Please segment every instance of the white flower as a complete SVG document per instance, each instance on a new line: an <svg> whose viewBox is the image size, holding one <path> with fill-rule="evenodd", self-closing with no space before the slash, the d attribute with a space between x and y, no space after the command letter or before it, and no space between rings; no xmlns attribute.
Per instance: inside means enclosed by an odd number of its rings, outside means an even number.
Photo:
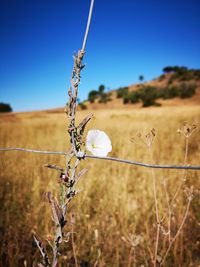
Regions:
<svg viewBox="0 0 200 267"><path fill-rule="evenodd" d="M110 139L106 133L102 131L98 130L89 130L86 139L86 149L92 153L95 156L105 157L112 149L112 147Z"/></svg>

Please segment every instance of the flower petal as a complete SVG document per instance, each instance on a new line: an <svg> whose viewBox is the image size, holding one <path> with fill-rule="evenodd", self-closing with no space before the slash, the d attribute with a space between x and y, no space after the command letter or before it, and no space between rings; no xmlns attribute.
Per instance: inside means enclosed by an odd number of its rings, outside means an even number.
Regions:
<svg viewBox="0 0 200 267"><path fill-rule="evenodd" d="M90 130L87 135L86 140L86 149L96 156L107 156L108 152L109 152L113 149L112 148L111 142L108 136L105 132L98 130Z"/></svg>

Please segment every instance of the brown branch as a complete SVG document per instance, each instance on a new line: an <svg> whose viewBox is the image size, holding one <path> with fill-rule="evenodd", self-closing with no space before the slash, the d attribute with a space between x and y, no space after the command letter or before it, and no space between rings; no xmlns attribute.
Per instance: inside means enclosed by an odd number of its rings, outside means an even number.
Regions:
<svg viewBox="0 0 200 267"><path fill-rule="evenodd" d="M164 256L160 265L161 267L164 264L170 250L172 246L176 240L180 233L184 225L187 218L191 202L191 200L193 199L189 198L185 213L181 223L175 235L172 239L170 243Z"/></svg>

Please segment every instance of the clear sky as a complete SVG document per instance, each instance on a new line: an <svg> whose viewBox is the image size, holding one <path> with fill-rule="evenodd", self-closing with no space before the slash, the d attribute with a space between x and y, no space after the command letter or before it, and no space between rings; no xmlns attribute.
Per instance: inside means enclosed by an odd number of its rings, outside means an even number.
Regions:
<svg viewBox="0 0 200 267"><path fill-rule="evenodd" d="M82 73L82 78L79 95L80 100L86 99L89 91L93 89L97 89L100 84L105 84L107 88L112 89L138 82L138 76L142 74L147 81L161 74L162 68L168 65L182 65L192 68L200 68L200 0L95 0L93 16L87 44L85 60L86 66ZM85 29L90 1L85 0L0 0L0 102L10 103L15 111L25 111L58 107L65 105L67 98L67 89L70 83L70 77L73 64L72 55L81 47Z"/></svg>

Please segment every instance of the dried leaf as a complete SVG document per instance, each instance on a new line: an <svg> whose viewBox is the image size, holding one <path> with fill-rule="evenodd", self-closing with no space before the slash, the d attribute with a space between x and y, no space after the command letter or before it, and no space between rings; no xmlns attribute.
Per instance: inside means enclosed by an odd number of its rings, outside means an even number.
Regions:
<svg viewBox="0 0 200 267"><path fill-rule="evenodd" d="M64 172L64 169L56 165L48 164L46 164L43 166L49 168L54 169L60 172Z"/></svg>
<svg viewBox="0 0 200 267"><path fill-rule="evenodd" d="M77 130L77 134L82 136L84 132L85 127L89 121L90 121L93 116L93 114L89 114L88 116L84 118L82 122L78 125Z"/></svg>
<svg viewBox="0 0 200 267"><path fill-rule="evenodd" d="M42 267L44 266L49 267L47 266L51 266L50 265L49 259L47 253L45 249L45 247L41 241L34 235L33 236L34 240L41 254L43 259L44 265L43 265L40 263L37 265Z"/></svg>
<svg viewBox="0 0 200 267"><path fill-rule="evenodd" d="M62 211L57 201L53 196L50 191L49 193L48 191L47 196L50 204L51 204L53 219L57 227L60 226L62 228L63 228L66 222L62 213ZM62 233L61 236L62 238Z"/></svg>

